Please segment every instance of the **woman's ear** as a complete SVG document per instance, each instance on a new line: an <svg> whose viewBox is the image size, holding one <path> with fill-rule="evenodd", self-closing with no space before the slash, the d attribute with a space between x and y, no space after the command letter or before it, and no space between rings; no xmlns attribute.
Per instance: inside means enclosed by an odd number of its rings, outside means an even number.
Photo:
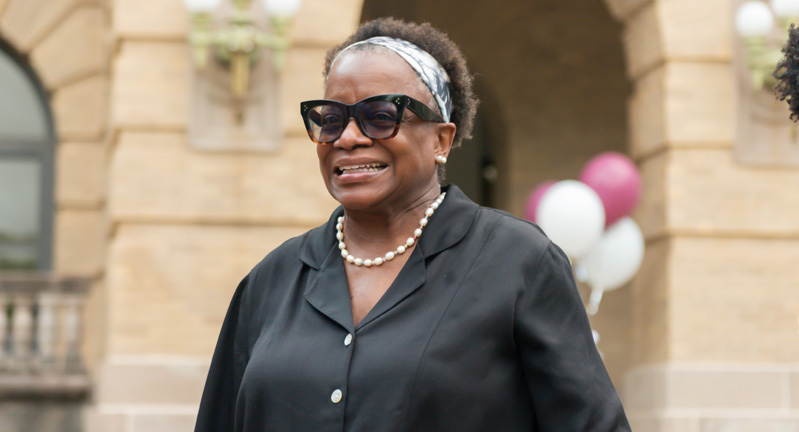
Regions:
<svg viewBox="0 0 799 432"><path fill-rule="evenodd" d="M445 157L448 157L452 147L456 130L456 125L453 123L439 123L437 126L437 144L435 150L436 155L441 155Z"/></svg>

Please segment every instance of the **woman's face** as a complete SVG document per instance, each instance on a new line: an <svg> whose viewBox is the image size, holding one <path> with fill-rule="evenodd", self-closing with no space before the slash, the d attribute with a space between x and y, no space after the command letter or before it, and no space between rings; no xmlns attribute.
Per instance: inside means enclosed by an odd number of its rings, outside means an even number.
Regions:
<svg viewBox="0 0 799 432"><path fill-rule="evenodd" d="M426 195L437 192L439 187L435 159L436 154L448 155L455 129L453 123L443 124L424 121L406 108L397 136L387 139L371 139L362 134L354 120L350 120L340 138L331 144L316 146L322 177L330 194L346 208L352 210L401 211L424 199ZM426 103L433 97L409 65L397 55L387 51L355 51L338 57L328 76L324 98L348 104L352 104L371 96L396 93L404 94ZM351 169L362 165L369 165L371 169Z"/></svg>

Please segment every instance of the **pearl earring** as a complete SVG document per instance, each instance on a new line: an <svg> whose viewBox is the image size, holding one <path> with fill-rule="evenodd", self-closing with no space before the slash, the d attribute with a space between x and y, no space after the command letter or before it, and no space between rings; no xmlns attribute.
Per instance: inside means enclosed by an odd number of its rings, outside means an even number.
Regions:
<svg viewBox="0 0 799 432"><path fill-rule="evenodd" d="M444 164L447 162L447 158L445 156L441 155L436 155L435 158L437 164Z"/></svg>

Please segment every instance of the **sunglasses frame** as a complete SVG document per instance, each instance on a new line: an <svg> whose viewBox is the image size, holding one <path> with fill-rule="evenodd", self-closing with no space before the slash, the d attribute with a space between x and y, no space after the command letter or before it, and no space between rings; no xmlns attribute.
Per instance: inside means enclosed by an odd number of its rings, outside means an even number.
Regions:
<svg viewBox="0 0 799 432"><path fill-rule="evenodd" d="M320 145L330 144L336 141L340 138L347 126L351 118L354 119L356 124L363 135L371 139L389 139L394 137L398 133L404 111L406 107L416 114L420 119L440 123L445 123L442 118L425 104L409 96L401 94L385 94L366 98L353 104L345 104L337 101L320 99L301 102L300 106L302 118L309 136L312 141ZM365 127L359 118L355 116L357 108L364 104L376 101L386 101L391 102L397 107L397 117L393 131L390 136L378 138L372 137L366 132ZM343 108L346 113L346 120L342 125L341 131L335 139L328 141L320 141L313 136L309 114L313 108L321 105L335 105Z"/></svg>

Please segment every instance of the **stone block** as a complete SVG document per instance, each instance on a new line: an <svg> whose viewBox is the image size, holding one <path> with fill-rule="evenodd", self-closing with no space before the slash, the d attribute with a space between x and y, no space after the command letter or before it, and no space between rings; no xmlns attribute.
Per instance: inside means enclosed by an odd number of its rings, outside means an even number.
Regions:
<svg viewBox="0 0 799 432"><path fill-rule="evenodd" d="M657 3L640 1L642 7L640 11L626 21L623 36L626 58L627 74L633 80L637 80L662 64L665 56L661 32L661 25L659 21Z"/></svg>
<svg viewBox="0 0 799 432"><path fill-rule="evenodd" d="M79 143L67 142L59 145L57 153L56 186L56 202L63 207L99 207L104 200L106 185L106 149L101 143Z"/></svg>
<svg viewBox="0 0 799 432"><path fill-rule="evenodd" d="M799 411L799 367L794 367L790 374L789 391L789 395L791 404L790 406L792 410Z"/></svg>
<svg viewBox="0 0 799 432"><path fill-rule="evenodd" d="M673 361L696 362L799 362L799 344L784 342L796 340L799 298L796 294L799 278L796 265L799 260L799 240L772 238L729 238L676 237L672 241L672 249L669 265L669 356ZM776 386L769 374L760 374L761 384L754 383L755 378L745 378L752 382L753 393L761 402L751 401L756 407L775 406L766 391L753 392L763 386ZM780 395L786 393L787 375L780 383Z"/></svg>
<svg viewBox="0 0 799 432"><path fill-rule="evenodd" d="M307 141L307 135L299 111L300 102L307 100L324 98L324 80L323 69L326 49L302 48L294 48L288 52L285 69L281 76L281 119L284 133L293 136L303 136Z"/></svg>
<svg viewBox="0 0 799 432"><path fill-rule="evenodd" d="M735 109L736 80L734 72L728 63L684 63L680 62L667 64L665 109L666 123L666 139L669 145L684 147L697 146L731 148L734 139L736 114Z"/></svg>
<svg viewBox="0 0 799 432"><path fill-rule="evenodd" d="M208 225L151 224L145 225L120 224L112 243L107 266L106 284L108 291L109 340L108 351L112 355L154 354L211 356L231 297L238 283L268 252L288 238L301 234L306 228Z"/></svg>
<svg viewBox="0 0 799 432"><path fill-rule="evenodd" d="M697 367L679 367L666 369L667 391L666 406L670 408L703 409L777 409L785 407L784 393L786 373L782 371L765 369L759 370L755 367L743 367L739 369L729 369L717 366Z"/></svg>
<svg viewBox="0 0 799 432"><path fill-rule="evenodd" d="M310 44L316 46L332 46L343 42L358 26L362 10L363 0L336 0L332 1L322 0L305 0L302 5L291 28L290 37L299 44Z"/></svg>
<svg viewBox="0 0 799 432"><path fill-rule="evenodd" d="M635 83L635 91L629 107L632 154L637 157L644 157L668 147L732 148L735 131L735 113L734 109L735 81L733 72L729 65L721 63L687 63L668 63L644 76Z"/></svg>
<svg viewBox="0 0 799 432"><path fill-rule="evenodd" d="M644 259L638 274L631 284L632 323L631 328L632 357L631 363L635 365L644 365L655 364L665 361L669 358L670 344L671 307L669 290L670 240L666 238L647 241Z"/></svg>
<svg viewBox="0 0 799 432"><path fill-rule="evenodd" d="M88 409L84 415L85 421L86 432L129 432L128 426L129 422L128 416L121 413L108 413L100 412L95 409Z"/></svg>
<svg viewBox="0 0 799 432"><path fill-rule="evenodd" d="M799 195L799 172L795 170L766 170L740 165L734 161L732 154L729 150L696 149L670 151L668 171L668 221L671 229L705 233L737 233L741 235L754 234L779 237L799 234Z"/></svg>
<svg viewBox="0 0 799 432"><path fill-rule="evenodd" d="M122 358L112 357L101 367L98 375L95 399L102 404L133 405L144 405L153 404L176 405L184 404L198 406L208 371L208 360L193 360L186 358L126 356Z"/></svg>
<svg viewBox="0 0 799 432"><path fill-rule="evenodd" d="M641 158L652 154L662 149L665 144L666 136L666 110L665 106L666 92L665 84L666 70L663 66L647 74L635 82L634 89L628 108L628 124L630 136L630 151L634 157Z"/></svg>
<svg viewBox="0 0 799 432"><path fill-rule="evenodd" d="M693 0L662 0L657 2L658 16L658 25L662 40L663 51L666 59L683 61L691 59L702 61L713 61L730 62L732 58L732 43L735 33L733 29L733 7L735 3L728 0L704 0L700 2Z"/></svg>
<svg viewBox="0 0 799 432"><path fill-rule="evenodd" d="M83 306L83 333L81 350L83 362L90 376L95 376L99 365L105 355L106 350L107 330L108 329L107 304L108 298L104 283L101 279L93 281L85 298L85 302Z"/></svg>
<svg viewBox="0 0 799 432"><path fill-rule="evenodd" d="M9 0L0 22L0 31L17 50L27 53L49 32L53 30L76 5L77 0ZM0 12L3 11L5 1L0 1Z"/></svg>
<svg viewBox="0 0 799 432"><path fill-rule="evenodd" d="M314 144L306 137L288 139L279 154L193 152L187 148L184 135L176 133L130 133L121 134L118 146L111 163L111 174L109 204L110 212L115 220L143 220L152 219L196 222L265 223L313 226L323 223L336 205L325 188L319 173Z"/></svg>
<svg viewBox="0 0 799 432"><path fill-rule="evenodd" d="M780 418L763 416L759 418L743 418L730 416L732 418L712 418L702 419L700 432L799 432L799 416L795 415L786 418Z"/></svg>
<svg viewBox="0 0 799 432"><path fill-rule="evenodd" d="M667 199L668 185L668 172L670 157L670 153L664 152L644 160L639 166L642 188L640 200L633 217L641 228L642 232L647 239L653 239L665 234L667 227L668 207L671 202Z"/></svg>
<svg viewBox="0 0 799 432"><path fill-rule="evenodd" d="M117 38L154 38L184 40L188 34L190 17L182 2L178 0L115 0L114 3L112 24L114 33Z"/></svg>
<svg viewBox="0 0 799 432"><path fill-rule="evenodd" d="M132 428L132 432L193 432L196 421L196 414L160 414L138 414L133 417Z"/></svg>
<svg viewBox="0 0 799 432"><path fill-rule="evenodd" d="M683 417L669 416L637 415L635 413L627 412L632 430L636 432L702 432L700 429L700 418L696 416L687 416Z"/></svg>
<svg viewBox="0 0 799 432"><path fill-rule="evenodd" d="M58 135L61 140L95 140L101 137L106 129L109 93L108 79L100 74L58 89L52 96L52 106Z"/></svg>
<svg viewBox="0 0 799 432"><path fill-rule="evenodd" d="M56 213L55 222L54 267L57 274L68 276L98 276L104 267L107 226L105 216L102 211L86 210L73 210L61 209Z"/></svg>
<svg viewBox="0 0 799 432"><path fill-rule="evenodd" d="M32 50L31 62L47 88L52 89L59 87L63 83L103 71L105 67L108 49L107 40L105 36L106 26L104 13L101 9L85 7L76 10Z"/></svg>
<svg viewBox="0 0 799 432"><path fill-rule="evenodd" d="M634 13L647 4L652 2L652 0L604 0L612 15L619 21L625 21Z"/></svg>
<svg viewBox="0 0 799 432"><path fill-rule="evenodd" d="M112 89L112 121L115 127L121 128L180 129L185 128L188 116L189 84L189 75L191 71L189 51L185 44L170 42L132 42L126 41L121 43L120 51L114 65Z"/></svg>

